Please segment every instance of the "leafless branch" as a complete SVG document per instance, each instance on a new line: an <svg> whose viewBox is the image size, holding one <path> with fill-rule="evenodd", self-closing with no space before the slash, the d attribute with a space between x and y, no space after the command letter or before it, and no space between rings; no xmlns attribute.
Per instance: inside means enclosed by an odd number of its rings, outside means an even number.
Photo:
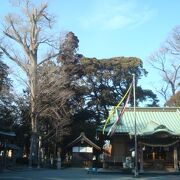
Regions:
<svg viewBox="0 0 180 180"><path fill-rule="evenodd" d="M150 56L149 61L152 67L160 72L163 79L163 81L167 83L167 86L164 90L163 86L158 92L165 97L165 98L167 102L167 95L164 94L168 92L168 88L171 92L171 95L175 95L176 92L178 88L179 77L180 71L180 60L179 62L180 56L180 27L178 27L174 29L171 34L167 41L164 44L164 46Z"/></svg>
<svg viewBox="0 0 180 180"><path fill-rule="evenodd" d="M57 57L59 54L60 53L54 53L56 54L52 53L49 53L46 57L46 58L41 61L38 65L39 66L53 58Z"/></svg>

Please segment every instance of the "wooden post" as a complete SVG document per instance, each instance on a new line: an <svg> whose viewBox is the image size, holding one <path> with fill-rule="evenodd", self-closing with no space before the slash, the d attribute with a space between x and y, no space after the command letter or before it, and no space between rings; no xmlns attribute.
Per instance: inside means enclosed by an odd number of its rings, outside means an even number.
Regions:
<svg viewBox="0 0 180 180"><path fill-rule="evenodd" d="M144 172L143 165L143 147L144 146L140 145L140 172Z"/></svg>
<svg viewBox="0 0 180 180"><path fill-rule="evenodd" d="M174 153L173 151L174 157L174 170L177 171L178 171L178 157L177 146L174 146Z"/></svg>

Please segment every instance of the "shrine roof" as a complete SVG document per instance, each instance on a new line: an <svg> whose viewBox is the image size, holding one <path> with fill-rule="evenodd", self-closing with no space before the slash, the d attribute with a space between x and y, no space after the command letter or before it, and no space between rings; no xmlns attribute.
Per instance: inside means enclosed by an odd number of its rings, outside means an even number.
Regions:
<svg viewBox="0 0 180 180"><path fill-rule="evenodd" d="M180 108L156 108L158 107L152 108L136 108L134 113L134 108L127 108L124 113L121 120L120 119L120 124L117 126L116 133L128 133L132 135L135 134L135 120L136 118L136 123L137 135L151 135L155 133L163 132L168 133L172 135L180 136ZM105 132L109 132L109 130L112 125L117 118L117 114L116 113L111 117L110 121L105 130ZM102 131L102 127L98 129Z"/></svg>

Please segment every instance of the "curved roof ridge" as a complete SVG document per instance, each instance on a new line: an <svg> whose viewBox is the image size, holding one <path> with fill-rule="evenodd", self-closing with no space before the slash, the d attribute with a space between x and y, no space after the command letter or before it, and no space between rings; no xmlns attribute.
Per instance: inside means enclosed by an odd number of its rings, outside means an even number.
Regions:
<svg viewBox="0 0 180 180"><path fill-rule="evenodd" d="M79 136L65 147L66 148L71 147L81 141L85 141L85 142L93 147L98 150L101 150L101 148L89 139L86 137L84 132L81 132L80 136Z"/></svg>

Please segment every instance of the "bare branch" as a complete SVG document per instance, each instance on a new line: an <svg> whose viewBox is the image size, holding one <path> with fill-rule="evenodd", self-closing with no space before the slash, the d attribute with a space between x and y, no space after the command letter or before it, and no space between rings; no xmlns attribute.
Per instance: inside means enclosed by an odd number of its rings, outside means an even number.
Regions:
<svg viewBox="0 0 180 180"><path fill-rule="evenodd" d="M49 53L46 58L41 61L38 65L39 66L53 58L57 57L59 54L60 53L52 54L54 53Z"/></svg>
<svg viewBox="0 0 180 180"><path fill-rule="evenodd" d="M167 102L167 97L166 93L170 90L171 92L170 96L175 95L178 88L180 69L180 60L179 62L180 56L180 26L179 26L174 29L173 30L168 39L164 44L164 47L159 49L159 50L150 56L149 61L152 67L160 72L163 79L163 81L167 83L167 87L165 89L163 88L162 87L160 91L159 89L159 93L165 97L165 98Z"/></svg>
<svg viewBox="0 0 180 180"><path fill-rule="evenodd" d="M0 45L0 49L5 53L7 57L19 65L26 73L27 74L28 74L28 70L25 64L20 61L19 60L17 57L13 57L12 54L11 56L9 52L8 54L8 52L4 47Z"/></svg>

